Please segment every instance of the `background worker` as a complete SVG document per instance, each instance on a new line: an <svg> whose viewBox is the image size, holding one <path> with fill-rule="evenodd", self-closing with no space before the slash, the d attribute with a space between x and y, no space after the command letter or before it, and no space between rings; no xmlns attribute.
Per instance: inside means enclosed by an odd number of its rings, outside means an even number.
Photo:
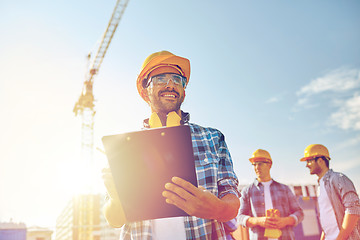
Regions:
<svg viewBox="0 0 360 240"><path fill-rule="evenodd" d="M360 225L359 221L360 211L360 201L354 185L350 179L342 173L336 172L329 168L330 155L327 148L320 144L311 144L304 150L304 157L299 161L306 161L306 167L310 169L310 174L315 174L318 176L319 190L318 202L320 215L320 221L322 229L321 239L332 240L339 239L360 240Z"/></svg>
<svg viewBox="0 0 360 240"><path fill-rule="evenodd" d="M181 178L175 177L168 183L164 187L163 195L166 202L174 205L189 214L189 217L180 217L148 220L137 222L127 222L120 201L116 192L112 177L109 171L104 171L103 178L109 194L110 198L104 208L104 214L110 225L117 227L122 227L121 238L126 239L225 239L225 233L223 223L236 217L239 206L239 193L237 189L238 181L233 169L232 161L222 133L216 129L203 127L189 122L189 113L182 112L180 108L185 96L185 89L189 81L190 73L190 63L188 59L177 56L167 51L160 51L152 54L145 60L137 80L137 86L139 94L149 105L152 113L149 119L144 120L144 127L148 128L186 124L190 126L191 131L198 187L195 186Z"/></svg>
<svg viewBox="0 0 360 240"><path fill-rule="evenodd" d="M295 196L287 185L282 184L272 179L270 174L270 170L272 166L272 160L270 155L266 150L258 149L253 154L251 158L249 159L254 168L257 177L254 182L243 189L241 193L240 202L240 208L238 218L239 223L244 227L249 228L250 239L269 239L264 237L265 229L277 229L281 230L281 237L278 239L295 239L295 235L293 231L293 227L303 220L304 216L303 212ZM276 209L280 211L280 217L266 217L266 209Z"/></svg>

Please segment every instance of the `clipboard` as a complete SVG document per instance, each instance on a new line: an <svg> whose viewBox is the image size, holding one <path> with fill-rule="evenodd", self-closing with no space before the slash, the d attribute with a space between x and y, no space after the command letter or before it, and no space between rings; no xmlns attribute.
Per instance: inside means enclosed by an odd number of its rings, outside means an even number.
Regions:
<svg viewBox="0 0 360 240"><path fill-rule="evenodd" d="M159 128L114 135L104 136L102 140L118 194L124 210L127 221L131 222L136 221L161 218L183 216L188 216L187 213L173 205L166 203L162 193L165 189L165 184L171 181L171 177L176 176L182 178L197 186L197 181L191 135L190 127L186 124L181 126Z"/></svg>

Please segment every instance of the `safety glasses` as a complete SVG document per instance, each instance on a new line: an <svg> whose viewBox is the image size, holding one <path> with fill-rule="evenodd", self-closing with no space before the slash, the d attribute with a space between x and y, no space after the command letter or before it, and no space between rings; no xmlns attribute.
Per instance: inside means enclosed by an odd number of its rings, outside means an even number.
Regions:
<svg viewBox="0 0 360 240"><path fill-rule="evenodd" d="M151 77L147 83L145 87L146 89L152 83L153 85L160 86L164 86L168 85L170 80L176 85L181 85L185 90L186 86L186 77L182 76L178 74L168 73L170 74L162 74L154 76Z"/></svg>
<svg viewBox="0 0 360 240"><path fill-rule="evenodd" d="M265 164L269 164L269 162L262 161L258 161L251 164L255 167L256 166L260 166L260 167L264 165Z"/></svg>
<svg viewBox="0 0 360 240"><path fill-rule="evenodd" d="M319 158L315 157L314 158L310 158L305 161L309 164L310 164L314 162L317 162L317 159Z"/></svg>

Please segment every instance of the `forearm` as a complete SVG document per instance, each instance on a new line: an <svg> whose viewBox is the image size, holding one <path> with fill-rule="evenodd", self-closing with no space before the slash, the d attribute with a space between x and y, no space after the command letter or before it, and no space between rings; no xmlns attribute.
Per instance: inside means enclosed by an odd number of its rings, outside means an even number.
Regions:
<svg viewBox="0 0 360 240"><path fill-rule="evenodd" d="M290 216L286 217L284 217L285 225L288 226L294 226L296 225L296 221L294 217Z"/></svg>
<svg viewBox="0 0 360 240"><path fill-rule="evenodd" d="M104 205L103 210L104 215L110 226L111 225L113 227L117 227L117 228L121 227L125 224L126 220L126 219L122 206L120 202L110 198L106 204Z"/></svg>
<svg viewBox="0 0 360 240"><path fill-rule="evenodd" d="M246 227L252 228L251 227L259 226L265 228L282 229L287 226L294 226L296 223L295 219L293 217L289 216L290 217L251 217L247 219L246 223Z"/></svg>
<svg viewBox="0 0 360 240"><path fill-rule="evenodd" d="M347 239L347 238L353 230L356 225L359 218L359 216L357 215L345 213L344 220L343 218L342 226L340 230L340 232L337 238L338 240Z"/></svg>
<svg viewBox="0 0 360 240"><path fill-rule="evenodd" d="M216 210L216 215L214 218L219 221L222 222L230 221L231 220L237 216L239 207L240 207L240 202L237 196L233 194L228 194L226 195L220 199L220 204L219 204L217 209Z"/></svg>
<svg viewBox="0 0 360 240"><path fill-rule="evenodd" d="M290 225L293 226L294 226L303 221L304 217L304 213L302 208L300 206L298 200L294 194L289 189L288 196L290 206L289 213L288 217L293 217L294 222Z"/></svg>
<svg viewBox="0 0 360 240"><path fill-rule="evenodd" d="M246 227L251 228L256 226L260 226L260 218L256 217L249 217L246 222Z"/></svg>
<svg viewBox="0 0 360 240"><path fill-rule="evenodd" d="M251 213L252 211L247 191L245 191L246 189L241 192L240 202L240 206L238 216L237 215L238 221L241 225L241 226L246 228L247 227L247 223L248 219L253 215Z"/></svg>

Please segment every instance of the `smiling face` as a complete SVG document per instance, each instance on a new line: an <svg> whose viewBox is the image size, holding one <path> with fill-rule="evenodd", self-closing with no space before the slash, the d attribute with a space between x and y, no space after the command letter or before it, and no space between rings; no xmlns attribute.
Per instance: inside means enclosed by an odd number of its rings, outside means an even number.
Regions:
<svg viewBox="0 0 360 240"><path fill-rule="evenodd" d="M162 113L167 114L173 111L180 113L180 108L183 101L185 97L185 92L182 84L174 84L173 80L169 80L166 85L160 85L151 83L147 89L147 93L149 101L149 104L151 108L152 112ZM170 78L172 74L162 74L164 78Z"/></svg>

